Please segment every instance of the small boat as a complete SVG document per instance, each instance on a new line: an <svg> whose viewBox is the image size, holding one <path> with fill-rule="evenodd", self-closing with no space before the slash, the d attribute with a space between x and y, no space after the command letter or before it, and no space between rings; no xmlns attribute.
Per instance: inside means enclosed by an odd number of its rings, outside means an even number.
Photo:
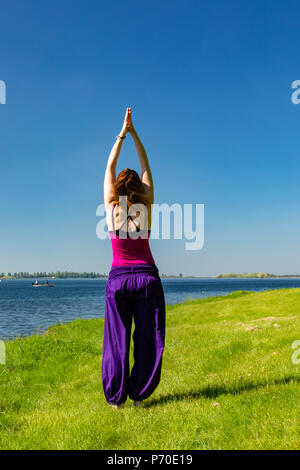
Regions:
<svg viewBox="0 0 300 470"><path fill-rule="evenodd" d="M54 284L52 283L47 282L49 281L44 282L34 281L36 282L32 283L32 287L54 287Z"/></svg>

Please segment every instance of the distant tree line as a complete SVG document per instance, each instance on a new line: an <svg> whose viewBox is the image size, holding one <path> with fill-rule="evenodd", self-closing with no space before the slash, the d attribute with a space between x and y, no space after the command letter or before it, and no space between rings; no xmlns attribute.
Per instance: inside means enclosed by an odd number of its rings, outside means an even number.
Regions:
<svg viewBox="0 0 300 470"><path fill-rule="evenodd" d="M261 272L259 273L242 273L244 274L232 273L220 274L215 277L220 278L265 278L290 277L300 277L300 275L298 274L293 274L279 275Z"/></svg>
<svg viewBox="0 0 300 470"><path fill-rule="evenodd" d="M0 272L0 279L32 279L43 278L62 279L79 278L83 279L88 279L107 278L107 276L104 272L103 274L94 272L78 272L59 271L55 272L36 272L32 273L26 272L21 272L9 273ZM285 278L292 277L300 277L300 274L291 274L279 275L267 273L232 273L220 274L215 277L218 278L272 278L281 277ZM193 278L198 277L193 275L187 276L183 276L180 272L179 275L174 275L166 274L162 273L160 277L163 278Z"/></svg>
<svg viewBox="0 0 300 470"><path fill-rule="evenodd" d="M47 278L65 279L70 278L88 278L92 279L101 278L106 278L107 276L106 274L102 274L94 272L81 272L83 273L63 271L65 272L56 271L58 272L36 272L32 273L26 272L20 272L12 273L8 272L7 274L3 273L0 273L0 278L5 279L26 279Z"/></svg>
<svg viewBox="0 0 300 470"><path fill-rule="evenodd" d="M56 272L36 272L32 273L26 272L20 272L12 273L8 272L7 274L3 273L0 273L0 279L25 279L48 278L65 279L74 278L88 278L92 279L101 278L106 278L107 276L106 274L102 274L94 272L85 272L81 273L75 272L67 272L69 271L62 272L58 271ZM161 274L161 278L181 278L184 276L180 273L179 275ZM191 278L196 276L185 276Z"/></svg>

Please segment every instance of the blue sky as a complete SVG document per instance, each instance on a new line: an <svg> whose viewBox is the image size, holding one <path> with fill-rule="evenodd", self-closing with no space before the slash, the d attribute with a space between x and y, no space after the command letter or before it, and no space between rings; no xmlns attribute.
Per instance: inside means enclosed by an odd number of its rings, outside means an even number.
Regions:
<svg viewBox="0 0 300 470"><path fill-rule="evenodd" d="M70 270L108 272L112 258L109 240L101 241L96 238L96 208L103 200L103 176L107 158L122 123L126 107L131 105L134 124L148 152L155 183L155 202L160 203L205 203L205 245L201 251L184 251L184 240L151 240L152 252L161 273L213 275L223 272L249 272L300 273L299 169L300 106L291 103L291 82L300 78L299 61L299 2L245 1L125 1L1 1L0 60L0 78L7 84L7 105L0 105L0 196L1 200L0 271ZM127 167L139 168L133 143L129 136L123 144L118 170Z"/></svg>

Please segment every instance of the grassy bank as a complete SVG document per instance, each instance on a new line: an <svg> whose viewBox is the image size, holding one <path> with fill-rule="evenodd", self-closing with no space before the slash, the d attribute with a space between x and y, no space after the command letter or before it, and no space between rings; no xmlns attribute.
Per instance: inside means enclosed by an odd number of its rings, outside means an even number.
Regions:
<svg viewBox="0 0 300 470"><path fill-rule="evenodd" d="M300 447L299 388L300 366L292 363L292 342L300 339L300 289L282 289L258 293L237 292L227 296L187 302L183 304L168 307L166 343L161 384L142 409L136 409L128 400L123 410L116 410L106 405L101 386L101 356L103 320L80 320L64 325L55 326L42 335L7 342L7 365L0 365L0 449L280 449L295 449Z"/></svg>

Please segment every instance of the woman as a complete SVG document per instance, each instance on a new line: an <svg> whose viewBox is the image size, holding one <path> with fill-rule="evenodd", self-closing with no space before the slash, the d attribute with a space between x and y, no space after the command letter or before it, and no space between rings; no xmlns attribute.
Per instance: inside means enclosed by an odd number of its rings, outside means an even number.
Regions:
<svg viewBox="0 0 300 470"><path fill-rule="evenodd" d="M152 177L146 152L133 126L131 118L131 108L127 108L123 126L109 156L104 181L104 200L107 211L107 221L112 245L113 259L106 286L105 322L103 343L102 380L106 401L115 408L124 404L128 396L139 407L143 400L150 396L159 384L165 337L165 301L161 280L149 246L149 238L151 226L151 206L153 202L153 186ZM128 131L133 138L141 166L141 177L133 170L125 169L116 177L116 166L122 144ZM134 348L134 364L130 374L129 367L129 353L131 333L132 317L134 317L135 329L133 334ZM119 202L125 199L125 205ZM142 222L142 212L145 216ZM132 217L139 212L139 216Z"/></svg>

